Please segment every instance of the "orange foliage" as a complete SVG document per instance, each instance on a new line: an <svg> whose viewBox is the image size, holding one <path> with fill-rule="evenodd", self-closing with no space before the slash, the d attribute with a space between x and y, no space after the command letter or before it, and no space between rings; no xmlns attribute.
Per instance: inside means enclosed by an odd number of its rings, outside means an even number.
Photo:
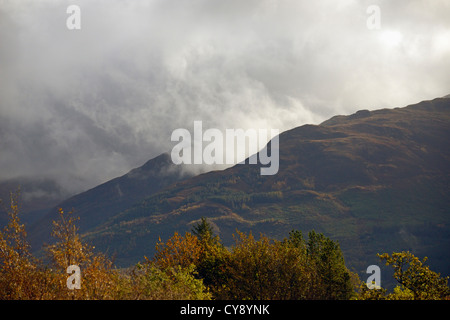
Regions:
<svg viewBox="0 0 450 320"><path fill-rule="evenodd" d="M193 264L196 265L201 257L202 252L202 248L198 239L198 238L190 233L186 232L185 236L183 237L176 231L173 236L164 243L159 238L159 242L156 246L156 252L154 257L154 261L157 266L163 269L178 266L182 268L186 268Z"/></svg>

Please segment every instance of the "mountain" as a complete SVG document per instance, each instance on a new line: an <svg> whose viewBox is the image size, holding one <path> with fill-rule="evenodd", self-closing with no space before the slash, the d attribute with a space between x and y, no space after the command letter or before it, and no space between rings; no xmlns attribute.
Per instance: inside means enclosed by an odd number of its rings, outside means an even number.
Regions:
<svg viewBox="0 0 450 320"><path fill-rule="evenodd" d="M203 217L207 217L225 244L232 245L235 229L256 234L261 232L276 238L285 237L293 228L306 233L313 229L339 242L348 266L363 275L370 264L381 264L376 253L410 250L418 257L428 256L432 269L450 275L450 226L449 222L450 194L449 140L450 136L450 98L438 98L402 108L375 110L362 110L348 116L336 116L318 125L304 125L279 134L279 172L272 176L260 175L260 164L239 164L225 170L213 171L190 177L182 176L183 169L173 164L169 156L165 154L151 160L142 167L57 205L67 210L73 208L80 217L80 233L101 251L114 254L117 266L126 266L153 255L156 241L172 236L174 231L185 232ZM30 233L37 244L50 234L51 220L56 218L54 210L33 227Z"/></svg>
<svg viewBox="0 0 450 320"><path fill-rule="evenodd" d="M205 173L172 184L150 195L137 204L114 214L110 213L98 226L83 235L101 250L115 253L118 265L128 265L154 253L154 246L159 237L166 239L176 231L183 232L190 229L202 217L207 217L226 245L233 244L232 234L238 229L242 231L262 232L276 238L284 237L294 228L306 233L312 229L340 242L348 266L361 273L371 264L380 264L376 253L411 250L419 256L427 255L437 271L450 275L450 226L449 222L450 192L449 144L450 132L450 98L439 98L400 108L371 111L363 110L348 116L336 116L318 125L304 125L282 133L279 137L280 161L278 174L271 176L260 176L259 165L239 164L225 170ZM93 196L86 204L95 203Z"/></svg>
<svg viewBox="0 0 450 320"><path fill-rule="evenodd" d="M193 175L181 166L173 165L169 154L162 154L150 160L140 167L134 169L124 175L111 180L91 189L54 204L53 208L47 210L45 215L30 227L29 232L30 242L34 251L39 251L43 243L47 243L51 241L51 235L52 221L58 219L58 208L62 208L66 211L74 210L75 215L80 218L77 225L80 233L84 233L106 222L109 218L130 207L134 204L164 187L172 183L186 178Z"/></svg>
<svg viewBox="0 0 450 320"><path fill-rule="evenodd" d="M55 181L49 178L31 177L21 177L19 178L3 180L0 183L0 198L1 202L0 211L0 227L5 226L8 222L8 217L5 210L9 210L10 200L10 193L20 191L20 202L21 221L27 225L31 225L36 221L40 219L54 206L71 195Z"/></svg>

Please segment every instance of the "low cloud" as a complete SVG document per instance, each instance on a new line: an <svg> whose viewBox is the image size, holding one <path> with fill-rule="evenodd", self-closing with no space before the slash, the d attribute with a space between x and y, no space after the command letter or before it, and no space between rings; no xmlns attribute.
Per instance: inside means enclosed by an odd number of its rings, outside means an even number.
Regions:
<svg viewBox="0 0 450 320"><path fill-rule="evenodd" d="M81 30L67 30L67 1L0 1L0 180L22 176L43 176L53 178L74 193L117 176L172 148L171 133L176 128L192 129L194 120L202 120L205 128L275 128L282 131L308 123L316 124L336 114L348 114L360 109L397 107L448 94L450 61L450 9L448 1L331 1L236 1L185 0L123 1L76 1L81 10ZM368 5L379 5L381 13L381 30L367 30Z"/></svg>

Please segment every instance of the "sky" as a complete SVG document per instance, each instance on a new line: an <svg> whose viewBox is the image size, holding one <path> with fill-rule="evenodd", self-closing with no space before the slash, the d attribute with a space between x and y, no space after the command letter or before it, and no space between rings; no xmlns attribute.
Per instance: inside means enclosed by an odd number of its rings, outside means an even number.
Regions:
<svg viewBox="0 0 450 320"><path fill-rule="evenodd" d="M277 129L281 132L305 124L317 124L337 114L351 114L358 110L400 107L450 94L450 0L398 0L394 1L320 0L313 1L291 0L135 0L39 0L0 0L0 181L20 177L44 177L55 180L65 190L72 193L83 191L127 172L163 152L169 152L175 144L169 139L176 128L192 129L194 120L202 120L204 128ZM80 29L69 30L67 21L72 15L65 10L73 3L80 8Z"/></svg>

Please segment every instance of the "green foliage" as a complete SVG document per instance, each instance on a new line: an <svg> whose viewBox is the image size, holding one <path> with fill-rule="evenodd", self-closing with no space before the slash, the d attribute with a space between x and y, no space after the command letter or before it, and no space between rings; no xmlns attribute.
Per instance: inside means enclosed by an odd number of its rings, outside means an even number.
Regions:
<svg viewBox="0 0 450 320"><path fill-rule="evenodd" d="M352 294L351 276L345 265L344 259L338 243L333 241L322 234L318 234L314 231L310 231L307 243L307 254L310 260L314 261L322 284L320 287L322 291L320 295L322 299L349 299Z"/></svg>
<svg viewBox="0 0 450 320"><path fill-rule="evenodd" d="M184 269L180 266L163 269L157 267L147 259L146 262L137 264L130 272L122 277L121 294L119 298L123 300L127 299L138 300L210 300L211 294L206 290L202 280L195 277L194 264Z"/></svg>
<svg viewBox="0 0 450 320"><path fill-rule="evenodd" d="M209 241L213 236L213 230L212 226L208 223L206 218L202 217L201 222L193 227L192 231L193 235L197 237L200 241Z"/></svg>
<svg viewBox="0 0 450 320"><path fill-rule="evenodd" d="M193 227L192 232L198 238L200 247L200 255L196 267L199 278L203 279L206 286L208 286L214 297L220 297L223 293L224 284L229 280L228 266L230 255L228 250L221 244L220 239L217 235L214 235L213 228L206 218L202 218L200 223Z"/></svg>

